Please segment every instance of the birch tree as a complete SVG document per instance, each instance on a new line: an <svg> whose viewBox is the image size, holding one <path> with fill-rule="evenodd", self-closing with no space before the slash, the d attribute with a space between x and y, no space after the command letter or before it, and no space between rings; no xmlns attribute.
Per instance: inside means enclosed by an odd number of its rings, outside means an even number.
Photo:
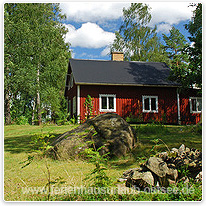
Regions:
<svg viewBox="0 0 206 206"><path fill-rule="evenodd" d="M139 3L132 3L128 9L123 8L123 22L118 32L116 32L116 36L114 41L111 47L111 51L120 51L124 52L125 60L136 61L166 61L167 59L165 55L164 49L160 42L160 39L157 37L156 26L153 28L149 27L148 24L151 20L152 17L150 13L150 8L147 4Z"/></svg>
<svg viewBox="0 0 206 206"><path fill-rule="evenodd" d="M36 3L23 3L21 4L5 4L4 10L5 12L5 51L4 49L5 57L5 72L8 67L10 71L5 73L5 91L8 91L11 86L13 87L12 82L15 82L15 88L10 89L9 93L14 99L17 94L19 94L19 98L25 99L25 104L28 97L30 99L30 103L24 106L30 108L30 111L37 111L38 123L40 125L42 120L41 115L47 105L54 111L60 109L59 100L63 98L64 82L67 68L68 58L70 57L69 48L69 44L64 43L64 36L67 31L62 22L65 16L61 15L58 4ZM55 97L54 95L50 98L51 91L55 91ZM6 112L4 116L8 116ZM29 116L32 118L33 114Z"/></svg>

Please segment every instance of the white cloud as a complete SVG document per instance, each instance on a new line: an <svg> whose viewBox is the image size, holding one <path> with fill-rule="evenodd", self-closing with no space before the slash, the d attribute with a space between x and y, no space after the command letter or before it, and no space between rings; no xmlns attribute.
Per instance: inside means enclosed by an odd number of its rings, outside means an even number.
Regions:
<svg viewBox="0 0 206 206"><path fill-rule="evenodd" d="M112 43L115 37L114 33L103 30L100 26L104 21L104 26L107 24L111 24L111 28L118 30L109 20L115 20L123 16L122 11L123 7L128 8L131 2L68 2L66 3L60 3L60 7L63 13L67 14L67 22L72 21L76 22L83 23L80 28L76 29L73 25L67 23L66 27L70 30L69 31L66 36L66 41L71 43L71 47L94 48L103 48L100 56L106 56L109 51L108 45ZM143 2L151 6L151 11L152 19L149 26L157 25L157 31L163 33L168 34L173 25L180 23L182 21L189 20L192 16L193 7L188 7L190 2L169 2ZM107 26L103 28L108 28L108 25Z"/></svg>
<svg viewBox="0 0 206 206"><path fill-rule="evenodd" d="M177 24L183 21L190 19L192 15L192 10L194 10L195 9L191 7L187 7L189 6L189 2L149 2L149 6L152 8L151 11L152 19L150 23L150 25L155 26L153 25L161 23L163 22L171 25L173 24Z"/></svg>
<svg viewBox="0 0 206 206"><path fill-rule="evenodd" d="M130 2L125 3L121 2L69 2L65 3L60 3L60 7L63 13L67 14L67 19L79 22L94 22L113 19L117 19L123 16L122 11L123 7L127 8L130 6ZM171 25L173 24L177 24L181 21L183 21L191 18L193 8L189 7L189 2L142 2L148 4L151 8L152 20L150 24L154 26L156 24L163 22L167 23Z"/></svg>
<svg viewBox="0 0 206 206"><path fill-rule="evenodd" d="M85 48L101 48L106 46L112 43L115 37L115 35L114 33L105 31L95 23L88 22L83 24L82 25L79 29L75 29L75 27L71 25L64 25L68 28L69 32L66 34L66 38L65 40L66 42L70 42L72 47L77 47L77 46Z"/></svg>
<svg viewBox="0 0 206 206"><path fill-rule="evenodd" d="M70 2L66 3L60 3L60 8L62 9L62 13L64 13L67 15L67 19L79 22L93 22L100 21L104 20L117 19L122 16L122 11L123 7L129 7L130 3L121 3L115 2L117 3L105 2Z"/></svg>
<svg viewBox="0 0 206 206"><path fill-rule="evenodd" d="M163 24L158 24L157 27L157 32L164 33L165 34L169 34L169 30L173 29L172 28L172 26L171 25L166 23L161 23Z"/></svg>
<svg viewBox="0 0 206 206"><path fill-rule="evenodd" d="M107 56L110 52L110 47L108 46L104 49L103 50L101 53L101 56Z"/></svg>

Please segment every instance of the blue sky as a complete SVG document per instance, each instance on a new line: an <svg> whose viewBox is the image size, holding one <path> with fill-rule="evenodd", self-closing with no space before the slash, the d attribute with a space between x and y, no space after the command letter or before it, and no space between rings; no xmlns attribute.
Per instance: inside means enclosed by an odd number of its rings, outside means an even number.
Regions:
<svg viewBox="0 0 206 206"><path fill-rule="evenodd" d="M131 2L128 1L124 2L72 2L60 3L60 7L63 13L67 14L67 20L64 22L69 31L66 36L65 41L71 43L72 56L73 58L82 59L96 59L109 60L112 58L108 55L109 51L109 45L113 42L115 35L115 31L118 31L122 21L122 11L123 7L128 8ZM157 30L160 37L162 37L162 33L169 35L169 31L173 26L179 29L181 33L183 33L188 41L189 41L187 37L190 36L183 26L191 20L193 7L188 7L190 2L153 2L146 2L151 8L152 19L149 26L153 27L157 24Z"/></svg>

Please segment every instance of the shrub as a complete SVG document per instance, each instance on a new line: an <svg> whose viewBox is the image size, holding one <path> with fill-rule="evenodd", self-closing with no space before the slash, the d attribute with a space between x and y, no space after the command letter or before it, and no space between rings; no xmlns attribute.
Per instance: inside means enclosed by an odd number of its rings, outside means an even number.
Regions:
<svg viewBox="0 0 206 206"><path fill-rule="evenodd" d="M27 122L29 122L27 117L23 116L19 116L21 117L17 118L15 122L17 123L15 124L21 125L25 125L30 123Z"/></svg>

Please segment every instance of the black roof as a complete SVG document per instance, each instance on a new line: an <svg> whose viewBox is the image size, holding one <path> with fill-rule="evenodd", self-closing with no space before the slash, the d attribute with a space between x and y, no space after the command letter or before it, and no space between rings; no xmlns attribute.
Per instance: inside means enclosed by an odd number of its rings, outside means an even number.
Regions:
<svg viewBox="0 0 206 206"><path fill-rule="evenodd" d="M169 75L171 70L165 63L157 62L147 62L125 61L116 61L94 60L70 59L69 63L73 74L75 83L78 84L92 84L99 85L97 84L110 85L151 85L170 86L179 86L179 84L175 82L168 80Z"/></svg>

